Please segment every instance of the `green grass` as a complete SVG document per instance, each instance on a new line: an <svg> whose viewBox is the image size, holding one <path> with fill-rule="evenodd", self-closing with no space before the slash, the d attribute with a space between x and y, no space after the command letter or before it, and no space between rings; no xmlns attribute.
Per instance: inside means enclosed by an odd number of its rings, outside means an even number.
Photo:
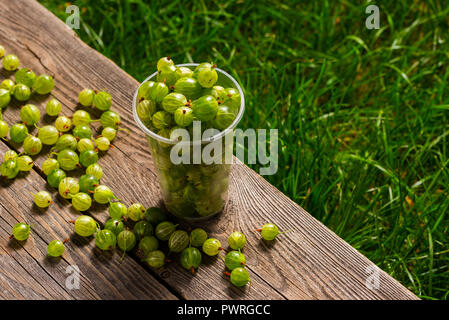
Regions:
<svg viewBox="0 0 449 320"><path fill-rule="evenodd" d="M154 70L158 57L171 55L176 63L213 61L236 77L246 90L247 110L241 128L279 128L280 146L280 161L278 174L266 178L273 184L383 269L421 297L447 299L449 294L449 241L448 237L449 153L449 97L447 84L449 55L448 8L445 1L380 1L381 30L365 29L365 2L341 0L325 1L267 1L264 6L255 1L151 1L151 7L143 0L92 1L73 1L82 8L82 27L79 34L83 40L113 60L138 80L142 80ZM68 17L60 1L42 0L43 4L64 20Z"/></svg>

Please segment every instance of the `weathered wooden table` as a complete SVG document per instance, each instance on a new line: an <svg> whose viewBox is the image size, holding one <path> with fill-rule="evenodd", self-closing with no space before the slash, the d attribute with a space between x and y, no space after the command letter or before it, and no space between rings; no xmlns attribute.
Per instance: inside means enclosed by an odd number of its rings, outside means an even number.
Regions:
<svg viewBox="0 0 449 320"><path fill-rule="evenodd" d="M0 298L5 299L417 299L414 295L383 271L379 270L379 288L373 289L366 285L368 277L376 272L375 265L257 174L242 164L234 166L231 176L230 200L223 214L206 224L206 229L223 243L232 231L239 230L247 234L248 242L245 250L252 279L252 288L240 289L231 286L223 274L224 265L221 260L207 258L195 276L173 263L161 270L151 270L132 254L121 260L120 253L103 253L96 249L94 242L73 235L73 226L68 221L79 215L66 200L56 195L56 191L47 186L45 177L40 168L49 152L48 147L36 160L36 165L30 173L20 175L12 182L1 178L0 191ZM22 66L30 67L37 73L47 73L54 76L57 85L51 94L63 103L63 114L70 115L77 107L77 94L84 88L106 89L112 94L114 101L113 107L122 117L124 127L131 131L129 136L121 135L114 143L115 147L103 156L99 162L104 169L103 183L112 187L117 196L125 203L142 202L146 207L160 205L159 190L146 139L134 122L131 109L133 95L139 83L111 61L86 45L62 22L34 0L1 0L0 5L0 42L8 52L18 54ZM294 228L273 245L268 245L260 241L254 230L266 221L276 222L283 230ZM12 226L18 222L32 223L32 235L23 245L9 239ZM55 202L46 212L34 207L31 193L45 189L55 194ZM71 238L62 259L54 261L46 257L47 245L51 240ZM79 289L70 289L66 285L68 266L78 266L81 276ZM19 103L12 103L4 112L4 119L11 125L19 121ZM89 212L102 224L108 219L107 207L97 206ZM21 152L21 147L0 140L0 156L11 147ZM30 100L42 110L50 97L43 96ZM1 80L13 74L1 69ZM44 117L42 124L50 120Z"/></svg>

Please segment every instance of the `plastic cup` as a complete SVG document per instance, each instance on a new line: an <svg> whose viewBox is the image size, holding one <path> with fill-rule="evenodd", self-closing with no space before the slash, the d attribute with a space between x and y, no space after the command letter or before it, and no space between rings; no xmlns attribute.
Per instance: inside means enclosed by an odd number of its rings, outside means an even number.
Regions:
<svg viewBox="0 0 449 320"><path fill-rule="evenodd" d="M223 70L216 68L218 79L216 84L226 88L234 88L238 90L241 99L239 111L234 121L229 127L215 135L199 141L180 142L187 145L191 153L189 164L174 164L171 157L172 148L178 143L159 135L152 131L142 122L137 113L137 106L138 88L135 93L133 103L133 111L135 120L147 137L155 166L157 170L157 174L163 200L168 211L178 218L192 221L209 219L222 211L228 199L229 178L231 167L229 160L232 160L233 140L225 138L233 135L234 131L244 113L245 103L242 89L235 79ZM221 152L213 153L214 158L221 159L218 163L210 163L201 158L201 163L193 163L193 150L201 147L201 154L204 148L211 147L212 142L216 145L221 144ZM187 67L193 70L198 64L179 64L178 67ZM142 84L153 79L157 76L157 71L148 77Z"/></svg>

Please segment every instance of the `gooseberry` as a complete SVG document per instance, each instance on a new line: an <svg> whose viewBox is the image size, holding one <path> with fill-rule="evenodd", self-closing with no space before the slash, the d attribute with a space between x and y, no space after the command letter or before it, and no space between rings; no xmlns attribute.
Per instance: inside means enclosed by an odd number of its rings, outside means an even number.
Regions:
<svg viewBox="0 0 449 320"><path fill-rule="evenodd" d="M57 99L53 98L51 100L50 99L46 105L46 113L50 116L58 116L62 109L62 105L61 104Z"/></svg>
<svg viewBox="0 0 449 320"><path fill-rule="evenodd" d="M203 244L202 248L204 253L205 253L210 256L214 256L218 254L220 250L222 250L220 241L218 239L212 238L208 238Z"/></svg>
<svg viewBox="0 0 449 320"><path fill-rule="evenodd" d="M10 79L6 79L2 81L0 85L0 89L5 89L10 92L11 92L13 87L14 87L15 83L13 80Z"/></svg>
<svg viewBox="0 0 449 320"><path fill-rule="evenodd" d="M194 78L190 77L183 77L176 81L176 82L174 86L174 92L180 93L184 95L187 99L194 100L198 99L199 98L201 94L202 88L198 81Z"/></svg>
<svg viewBox="0 0 449 320"><path fill-rule="evenodd" d="M186 67L178 67L176 70L177 75L178 73L178 78L188 77L192 77L193 76L193 72L190 68Z"/></svg>
<svg viewBox="0 0 449 320"><path fill-rule="evenodd" d="M110 145L110 141L105 137L98 137L95 141L97 148L102 151L107 151L109 149Z"/></svg>
<svg viewBox="0 0 449 320"><path fill-rule="evenodd" d="M71 197L79 192L79 183L77 179L75 178L70 177L66 177L61 180L58 186L58 190L60 195L64 198L66 199L70 199ZM53 171L52 173L48 176L52 175ZM59 170L61 169L56 169Z"/></svg>
<svg viewBox="0 0 449 320"><path fill-rule="evenodd" d="M103 230L98 231L95 237L95 242L97 247L102 250L110 250L115 248L116 246L117 240L116 236L112 231L107 229L103 229Z"/></svg>
<svg viewBox="0 0 449 320"><path fill-rule="evenodd" d="M59 163L61 169L68 171L74 170L76 168L79 163L79 158L76 152L70 149L65 149L57 153L57 160Z"/></svg>
<svg viewBox="0 0 449 320"><path fill-rule="evenodd" d="M18 85L19 83L24 84L29 87L32 87L34 83L36 76L34 72L31 69L27 68L21 68L23 69L19 69L15 74L15 81Z"/></svg>
<svg viewBox="0 0 449 320"><path fill-rule="evenodd" d="M17 162L17 160L10 160L3 162L0 167L0 174L5 177L9 179L13 179L17 176L19 172L19 168Z"/></svg>
<svg viewBox="0 0 449 320"><path fill-rule="evenodd" d="M65 249L64 243L62 241L58 240L54 240L50 242L47 249L48 255L48 256L53 257L59 257L64 253Z"/></svg>
<svg viewBox="0 0 449 320"><path fill-rule="evenodd" d="M150 98L154 101L158 103L161 103L164 97L169 93L169 89L165 83L161 82L156 82L151 88L149 92L150 96Z"/></svg>
<svg viewBox="0 0 449 320"><path fill-rule="evenodd" d="M100 122L103 128L111 127L112 128L117 129L121 122L121 120L119 114L113 111L107 111L103 113L100 118Z"/></svg>
<svg viewBox="0 0 449 320"><path fill-rule="evenodd" d="M165 255L162 251L158 250L154 250L154 251L149 252L146 259L145 260L151 268L160 268L164 266L165 262Z"/></svg>
<svg viewBox="0 0 449 320"><path fill-rule="evenodd" d="M93 106L102 111L106 111L109 110L112 104L112 98L110 94L104 91L101 91L96 94L93 100Z"/></svg>
<svg viewBox="0 0 449 320"><path fill-rule="evenodd" d="M103 173L103 171L101 167L98 163L94 164L93 164L86 168L86 174L95 176L99 181L102 177Z"/></svg>
<svg viewBox="0 0 449 320"><path fill-rule="evenodd" d="M225 89L225 98L223 102L223 104L229 105L228 106L232 109L233 109L235 113L238 113L238 111L240 107L241 102L241 98L238 90L237 90L233 88L229 88Z"/></svg>
<svg viewBox="0 0 449 320"><path fill-rule="evenodd" d="M186 231L181 230L177 230L172 233L168 241L168 246L170 250L170 251L178 253L184 250L189 244L189 236Z"/></svg>
<svg viewBox="0 0 449 320"><path fill-rule="evenodd" d="M49 173L47 177L47 181L50 186L54 188L58 188L60 184L60 182L66 178L66 173L62 170L58 168L59 169L54 169Z"/></svg>
<svg viewBox="0 0 449 320"><path fill-rule="evenodd" d="M93 150L86 150L81 153L79 157L79 160L82 166L87 167L90 165L98 162L98 153Z"/></svg>
<svg viewBox="0 0 449 320"><path fill-rule="evenodd" d="M138 116L142 121L147 123L151 120L152 116L157 110L156 102L149 100L143 99L145 100L140 101L138 105L137 106L137 112Z"/></svg>
<svg viewBox="0 0 449 320"><path fill-rule="evenodd" d="M249 283L250 279L249 272L245 269L241 267L233 269L230 275L230 280L233 285L238 287L242 287Z"/></svg>
<svg viewBox="0 0 449 320"><path fill-rule="evenodd" d="M57 160L52 158L47 158L42 164L42 170L44 173L44 174L48 176L52 170L59 169L59 164Z"/></svg>
<svg viewBox="0 0 449 320"><path fill-rule="evenodd" d="M32 168L34 164L34 163L30 156L24 155L17 158L17 163L19 171L26 172L30 171Z"/></svg>
<svg viewBox="0 0 449 320"><path fill-rule="evenodd" d="M187 104L187 100L185 96L184 95L180 93L172 92L164 97L161 104L162 104L162 108L166 111L173 114L177 109L186 105Z"/></svg>
<svg viewBox="0 0 449 320"><path fill-rule="evenodd" d="M2 58L4 56L5 52L5 50L3 46L1 44L0 46L0 58Z"/></svg>
<svg viewBox="0 0 449 320"><path fill-rule="evenodd" d="M174 114L174 119L177 125L181 127L187 127L191 125L194 119L193 112L193 110L189 107L185 106L177 109Z"/></svg>
<svg viewBox="0 0 449 320"><path fill-rule="evenodd" d="M217 129L224 130L230 126L234 121L236 117L235 113L233 111L230 107L224 105L220 105L218 108L217 114L216 115L214 121L215 126Z"/></svg>
<svg viewBox="0 0 449 320"><path fill-rule="evenodd" d="M70 130L72 125L72 121L67 117L65 116L60 116L56 119L55 124L55 126L58 131L62 132L66 132Z"/></svg>
<svg viewBox="0 0 449 320"><path fill-rule="evenodd" d="M115 197L111 189L108 187L104 185L100 185L96 187L94 191L94 200L99 203L102 204L106 204L110 202L111 200L115 198Z"/></svg>
<svg viewBox="0 0 449 320"><path fill-rule="evenodd" d="M47 125L38 129L38 137L44 145L55 145L59 138L59 132L57 128L51 125Z"/></svg>
<svg viewBox="0 0 449 320"><path fill-rule="evenodd" d="M157 207L151 207L147 209L144 215L145 220L149 222L154 226L156 226L167 219L167 217L166 213L159 208Z"/></svg>
<svg viewBox="0 0 449 320"><path fill-rule="evenodd" d="M168 86L171 86L175 84L175 83L179 78L179 74L176 72L177 70L176 66L172 65L167 65L160 68L162 69L158 71L157 80L164 83Z"/></svg>
<svg viewBox="0 0 449 320"><path fill-rule="evenodd" d="M75 127L76 126L88 125L91 123L96 121L98 120L92 120L90 114L87 112L83 110L76 110L72 117L72 121Z"/></svg>
<svg viewBox="0 0 449 320"><path fill-rule="evenodd" d="M81 139L85 138L87 139L91 139L92 137L92 129L87 125L77 125L73 130L73 134L76 138Z"/></svg>
<svg viewBox="0 0 449 320"><path fill-rule="evenodd" d="M127 208L123 203L119 202L111 202L109 208L109 215L111 219L115 220L119 220L127 216L128 209Z"/></svg>
<svg viewBox="0 0 449 320"><path fill-rule="evenodd" d="M20 65L20 61L18 57L17 56L13 54L8 54L10 55L6 55L3 60L3 65L4 69L8 71L12 71L16 70L19 66Z"/></svg>
<svg viewBox="0 0 449 320"><path fill-rule="evenodd" d="M46 191L40 191L34 195L34 202L36 205L37 206L41 208L47 208L52 202L52 198L50 193Z"/></svg>
<svg viewBox="0 0 449 320"><path fill-rule="evenodd" d="M229 235L228 240L229 247L235 250L242 250L246 243L246 238L243 233L236 231Z"/></svg>
<svg viewBox="0 0 449 320"><path fill-rule="evenodd" d="M143 83L142 83L138 90L138 101L139 101L143 98L147 100L151 99L150 98L149 92L151 88L155 83L154 81L148 81Z"/></svg>
<svg viewBox="0 0 449 320"><path fill-rule="evenodd" d="M218 75L214 67L210 68L200 68L196 76L196 77L200 85L205 88L209 88L213 86L217 81L218 79Z"/></svg>
<svg viewBox="0 0 449 320"><path fill-rule="evenodd" d="M24 140L23 144L24 152L30 155L36 155L40 153L42 149L42 144L41 140L37 137L30 135Z"/></svg>
<svg viewBox="0 0 449 320"><path fill-rule="evenodd" d="M30 232L30 225L28 225L24 223L18 223L13 227L12 232L12 234L15 239L19 241L23 241L27 239L28 239Z"/></svg>
<svg viewBox="0 0 449 320"><path fill-rule="evenodd" d="M246 262L246 258L245 257L241 252L237 251L231 251L226 254L225 259L225 264L228 269L231 270L245 266Z"/></svg>
<svg viewBox="0 0 449 320"><path fill-rule="evenodd" d="M191 246L198 247L202 247L202 246L207 239L208 237L207 232L203 229L199 228L195 228L197 229L192 230L190 234L190 242Z"/></svg>
<svg viewBox="0 0 449 320"><path fill-rule="evenodd" d="M5 152L4 157L4 161L15 160L18 158L18 155L16 151L12 150L9 150Z"/></svg>
<svg viewBox="0 0 449 320"><path fill-rule="evenodd" d="M74 227L75 233L81 236L86 237L92 236L99 228L99 227L97 223L92 217L85 215L80 215L75 221Z"/></svg>
<svg viewBox="0 0 449 320"><path fill-rule="evenodd" d="M35 91L39 94L44 95L49 93L53 90L54 86L54 82L53 77L52 77L48 75L44 74L39 76L35 79L35 81L33 87L34 91Z"/></svg>
<svg viewBox="0 0 449 320"><path fill-rule="evenodd" d="M174 61L169 56L167 57L163 57L158 60L157 65L157 70L160 71L161 71L164 66L172 66L174 65Z"/></svg>
<svg viewBox="0 0 449 320"><path fill-rule="evenodd" d="M111 127L107 127L102 130L101 136L104 137L110 141L113 141L115 139L117 132L117 130Z"/></svg>
<svg viewBox="0 0 449 320"><path fill-rule="evenodd" d="M193 102L193 108L192 106L194 116L198 118L199 120L204 121L208 121L213 119L216 115L218 111L218 103L214 97L209 95L205 96L203 96Z"/></svg>
<svg viewBox="0 0 449 320"><path fill-rule="evenodd" d="M145 221L140 221L136 223L133 229L133 231L137 239L139 240L146 236L152 236L154 231L153 228L153 227L149 222Z"/></svg>
<svg viewBox="0 0 449 320"><path fill-rule="evenodd" d="M83 138L79 140L77 144L76 148L81 154L83 151L90 150L94 150L94 144L92 140L87 138Z"/></svg>
<svg viewBox="0 0 449 320"><path fill-rule="evenodd" d="M104 228L113 232L116 236L126 228L121 220L108 219L110 220L107 220L104 226Z"/></svg>
<svg viewBox="0 0 449 320"><path fill-rule="evenodd" d="M138 221L144 218L145 208L142 204L138 203L133 203L128 209L128 216L131 220L136 221Z"/></svg>
<svg viewBox="0 0 449 320"><path fill-rule="evenodd" d="M176 227L173 223L168 221L166 221L159 223L156 227L155 231L155 235L159 240L166 241L170 239L171 234L175 232Z"/></svg>
<svg viewBox="0 0 449 320"><path fill-rule="evenodd" d="M269 241L273 240L281 233L276 225L272 223L266 223L261 229L257 229L257 231L261 232L261 235L264 240L268 240Z"/></svg>
<svg viewBox="0 0 449 320"><path fill-rule="evenodd" d="M117 239L117 243L119 248L124 252L131 251L129 250L133 249L136 244L136 238L133 232L132 232L128 230L124 230L118 234Z"/></svg>
<svg viewBox="0 0 449 320"><path fill-rule="evenodd" d="M171 125L172 119L172 118L171 114L165 111L157 111L152 117L152 123L155 128L160 129L167 128Z"/></svg>
<svg viewBox="0 0 449 320"><path fill-rule="evenodd" d="M144 236L139 242L138 248L142 256L147 257L149 253L158 249L159 245L158 239L153 236Z"/></svg>
<svg viewBox="0 0 449 320"><path fill-rule="evenodd" d="M14 124L10 129L10 135L11 141L15 142L16 143L22 143L28 135L28 130L26 126L20 123L16 123L18 124Z"/></svg>
<svg viewBox="0 0 449 320"><path fill-rule="evenodd" d="M9 132L9 128L8 124L4 121L0 120L0 139L5 139L7 136Z"/></svg>
<svg viewBox="0 0 449 320"><path fill-rule="evenodd" d="M90 208L92 204L92 200L91 198L88 194L81 192L78 193L70 196L72 200L72 205L76 210L81 211L86 211Z"/></svg>
<svg viewBox="0 0 449 320"><path fill-rule="evenodd" d="M89 89L85 88L87 89L84 89L79 93L78 98L80 104L86 107L88 107L92 106L94 100L95 94L94 90Z"/></svg>
<svg viewBox="0 0 449 320"><path fill-rule="evenodd" d="M23 84L16 84L12 89L11 93L16 99L17 100L22 102L27 100L29 99L31 95L31 91L29 87Z"/></svg>
<svg viewBox="0 0 449 320"><path fill-rule="evenodd" d="M4 89L0 89L0 111L3 107L4 108L10 103L11 97L10 93L8 90Z"/></svg>
<svg viewBox="0 0 449 320"><path fill-rule="evenodd" d="M200 265L202 260L202 256L200 251L197 248L193 247L188 247L190 248L186 248L182 251L180 260L181 264L186 270L190 270L193 273Z"/></svg>
<svg viewBox="0 0 449 320"><path fill-rule="evenodd" d="M70 134L63 134L63 135L59 137L56 143L54 148L58 150L59 151L66 149L76 150L78 143L78 142L74 136Z"/></svg>
<svg viewBox="0 0 449 320"><path fill-rule="evenodd" d="M99 181L96 177L92 175L87 174L80 177L79 186L80 184L80 191L84 193L94 193L95 188L99 186Z"/></svg>

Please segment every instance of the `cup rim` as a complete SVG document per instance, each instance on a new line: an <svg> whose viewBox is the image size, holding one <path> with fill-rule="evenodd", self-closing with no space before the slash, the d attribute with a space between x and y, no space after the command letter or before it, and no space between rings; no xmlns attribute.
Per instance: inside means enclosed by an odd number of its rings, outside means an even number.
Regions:
<svg viewBox="0 0 449 320"><path fill-rule="evenodd" d="M214 141L218 140L222 138L235 129L238 124L243 116L245 107L245 101L243 91L241 87L237 81L229 74L223 70L218 68L214 68L217 72L222 74L229 79L233 83L235 87L239 92L241 100L239 112L236 117L232 124L224 130L213 136L203 140L201 140L201 144L210 143ZM156 71L144 80L139 86L136 90L133 99L133 112L134 118L137 123L141 129L144 133L160 142L173 145L178 143L178 141L174 141L161 136L152 131L148 128L145 125L138 116L137 111L137 102L138 92L140 88L144 83L149 81L159 73ZM179 67L195 67L199 65L199 63L187 63L176 65ZM189 141L189 144L197 144L199 141Z"/></svg>

